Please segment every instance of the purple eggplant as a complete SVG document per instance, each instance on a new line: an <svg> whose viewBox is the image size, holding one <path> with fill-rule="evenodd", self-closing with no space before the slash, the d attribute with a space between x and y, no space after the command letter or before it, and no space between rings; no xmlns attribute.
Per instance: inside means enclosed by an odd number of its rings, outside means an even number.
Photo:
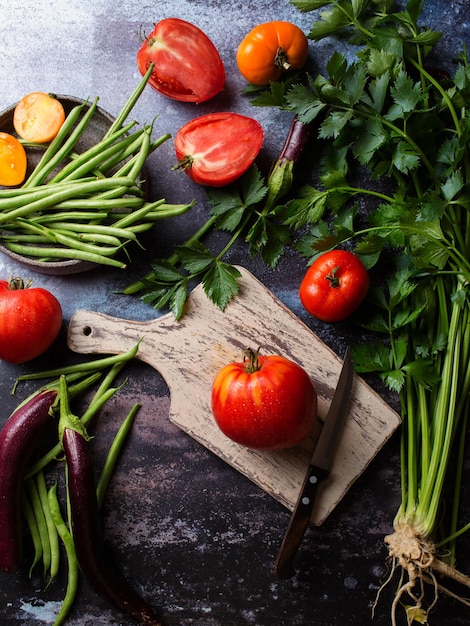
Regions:
<svg viewBox="0 0 470 626"><path fill-rule="evenodd" d="M286 161L292 161L295 165L299 165L310 142L313 136L314 130L314 124L302 122L296 115L294 117L289 128L287 136L280 154L277 160L277 163L282 164Z"/></svg>
<svg viewBox="0 0 470 626"><path fill-rule="evenodd" d="M305 123L300 120L297 115L293 117L287 136L279 156L275 162L267 180L268 193L265 204L264 211L271 210L286 196L291 192L294 182L298 182L304 176L305 163L305 159L303 158L314 135L314 123Z"/></svg>
<svg viewBox="0 0 470 626"><path fill-rule="evenodd" d="M62 441L68 469L68 484L73 537L78 561L81 571L96 591L138 622L150 626L161 626L161 620L156 609L133 590L130 586L110 565L109 557L106 553L102 538L99 512L93 468L86 437L72 427L65 427L62 432Z"/></svg>
<svg viewBox="0 0 470 626"><path fill-rule="evenodd" d="M53 415L51 409L57 398L58 392L55 388L37 392L15 410L11 415L0 432L0 569L7 572L14 572L20 567L22 556L21 523L21 492L23 475L38 437Z"/></svg>

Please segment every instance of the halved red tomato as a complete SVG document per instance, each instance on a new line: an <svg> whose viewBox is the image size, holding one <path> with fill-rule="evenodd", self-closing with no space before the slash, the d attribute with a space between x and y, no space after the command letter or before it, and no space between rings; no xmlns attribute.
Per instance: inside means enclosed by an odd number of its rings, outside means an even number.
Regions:
<svg viewBox="0 0 470 626"><path fill-rule="evenodd" d="M137 55L137 64L140 72L143 76L153 62L154 67L148 83L157 91L170 98L181 101L200 103L213 97L223 89L225 82L225 69L220 56L215 46L205 33L193 24L177 18L167 18L157 23L153 31L145 38Z"/></svg>
<svg viewBox="0 0 470 626"><path fill-rule="evenodd" d="M180 168L184 169L191 179L198 184L216 187L227 185L239 178L253 163L261 148L264 138L264 132L258 121L252 118L231 112L220 112L201 116L192 120L179 129L175 137L174 145Z"/></svg>

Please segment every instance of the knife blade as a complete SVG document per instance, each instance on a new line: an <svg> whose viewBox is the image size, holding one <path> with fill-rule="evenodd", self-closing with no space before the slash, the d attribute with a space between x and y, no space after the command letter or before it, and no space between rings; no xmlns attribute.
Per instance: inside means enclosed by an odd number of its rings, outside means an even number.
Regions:
<svg viewBox="0 0 470 626"><path fill-rule="evenodd" d="M314 450L295 506L277 556L275 564L275 572L280 579L290 579L295 573L294 562L295 556L305 534L315 502L318 485L328 477L332 467L337 446L345 420L353 382L353 365L350 348L348 346L343 359L343 363L336 388L319 438Z"/></svg>

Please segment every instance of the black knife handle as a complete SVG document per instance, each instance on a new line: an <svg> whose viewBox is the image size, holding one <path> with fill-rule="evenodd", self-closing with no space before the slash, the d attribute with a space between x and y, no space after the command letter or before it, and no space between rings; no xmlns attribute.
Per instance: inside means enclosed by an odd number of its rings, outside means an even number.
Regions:
<svg viewBox="0 0 470 626"><path fill-rule="evenodd" d="M295 573L294 562L296 554L304 535L310 519L313 509L318 485L327 478L329 472L317 467L311 465L305 476L304 482L300 491L297 502L294 508L275 563L275 572L280 579L287 579L292 577Z"/></svg>

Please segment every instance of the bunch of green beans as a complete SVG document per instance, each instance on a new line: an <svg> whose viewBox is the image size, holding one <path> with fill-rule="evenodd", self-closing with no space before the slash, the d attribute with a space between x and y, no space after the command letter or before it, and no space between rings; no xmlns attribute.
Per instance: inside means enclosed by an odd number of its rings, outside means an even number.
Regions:
<svg viewBox="0 0 470 626"><path fill-rule="evenodd" d="M76 144L86 131L97 109L98 97L92 103L84 102L72 108L56 137L48 144L35 168L21 188L0 188L0 243L10 251L45 262L53 260L77 260L123 268L127 265L118 256L130 242L138 243L138 235L150 229L156 221L184 214L193 204L167 204L164 199L147 202L142 175L144 165L149 155L171 137L168 133L152 140L153 123L134 130L135 122L125 122L147 83L151 72L151 66L114 121L101 139L85 151L76 153Z"/></svg>
<svg viewBox="0 0 470 626"><path fill-rule="evenodd" d="M64 555L67 566L67 582L65 594L59 611L54 622L54 626L62 624L73 606L79 585L79 567L69 517L67 500L64 506L57 479L53 479L49 486L47 473L52 462L56 463L61 454L61 444L56 444L29 468L25 475L22 493L22 508L32 541L34 554L30 570L30 577L38 565L42 565L42 575L46 581L46 588L57 578ZM77 389L85 389L103 377L80 418L84 427L89 426L99 411L122 387L124 383L116 387L112 386L117 376L125 365L136 356L138 348L137 344L129 351L123 354L90 361L65 368L55 369L19 378L17 382L24 380L36 380L64 375L69 383L77 383ZM135 404L121 423L110 447L100 474L96 489L98 504L101 505L115 467L140 406ZM57 386L57 379L53 381L46 386ZM63 550L59 549L62 542Z"/></svg>

